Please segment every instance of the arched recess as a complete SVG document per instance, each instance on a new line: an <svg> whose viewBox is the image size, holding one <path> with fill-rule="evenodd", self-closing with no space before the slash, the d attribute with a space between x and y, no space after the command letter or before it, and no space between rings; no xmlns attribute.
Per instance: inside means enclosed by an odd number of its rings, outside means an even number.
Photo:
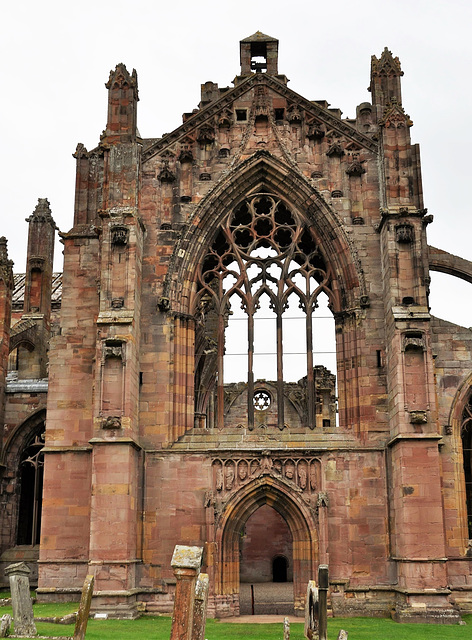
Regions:
<svg viewBox="0 0 472 640"><path fill-rule="evenodd" d="M328 296L330 309L337 319L337 349L340 359L346 358L360 342L356 337L358 327L354 312L369 305L363 273L355 248L350 240L338 215L324 200L307 178L296 169L265 151L259 151L239 165L223 179L202 201L188 220L171 258L159 306L163 310L171 311L174 318L174 374L179 390L174 393L172 439L177 439L194 425L194 415L189 409L195 394L193 373L195 373L198 391L195 409L197 421L205 421L205 413L217 417L216 423L219 429L223 424L223 384L220 363L224 351L220 337L225 325L221 304L215 333L219 332L219 338L206 345L195 333L195 319L200 310L202 288L201 267L209 250L218 239L233 212L242 203L261 194L267 194L275 201L284 203L293 216L298 231L307 234L319 257L325 275L317 281L322 292ZM349 375L342 369L344 378L339 381L341 416L340 424L358 428L359 422L357 377L349 365ZM193 353L209 353L213 350L217 364L202 365L193 361ZM248 427L252 428L253 422L251 403L252 393L251 368L248 364ZM283 427L281 384L277 398L279 405L278 417L279 429ZM216 400L211 398L209 391L218 379L219 386ZM307 388L311 390L312 366L307 362ZM260 294L271 296L267 287L264 292L260 290L252 301L254 307ZM309 413L308 426L314 428L313 409ZM277 379L279 383L281 367L277 366ZM213 401L217 410L208 407ZM309 303L317 304L314 297ZM307 355L311 352L307 344Z"/></svg>
<svg viewBox="0 0 472 640"><path fill-rule="evenodd" d="M472 539L472 372L467 377L460 386L453 401L450 412L449 422L452 432L453 458L455 462L455 491L458 501L458 511L460 528L463 533L463 545L464 553L468 548L468 540Z"/></svg>
<svg viewBox="0 0 472 640"><path fill-rule="evenodd" d="M0 513L1 551L17 545L20 512L22 467L23 463L27 463L27 459L34 450L27 451L35 441L39 444L33 448L38 451L41 447L39 443L44 434L46 413L46 409L40 409L30 416L13 430L6 442L0 457L0 468L2 472L2 495L7 496L7 503ZM40 502L36 506L35 518L34 522L38 525L40 521L40 512L36 509L41 507ZM39 536L39 532L35 528L34 535L36 541ZM32 536L30 541L25 544L34 545ZM40 501L42 496L38 493L37 497ZM35 460L34 465L39 461Z"/></svg>
<svg viewBox="0 0 472 640"><path fill-rule="evenodd" d="M232 495L226 504L217 524L215 534L218 553L218 558L215 575L215 603L217 616L219 605L224 612L230 610L234 616L239 614L240 545L240 536L249 517L264 504L275 509L287 521L293 540L293 585L295 610L303 610L307 583L315 574L319 556L319 544L318 525L312 511L293 489L283 482L271 476L262 476L248 484Z"/></svg>

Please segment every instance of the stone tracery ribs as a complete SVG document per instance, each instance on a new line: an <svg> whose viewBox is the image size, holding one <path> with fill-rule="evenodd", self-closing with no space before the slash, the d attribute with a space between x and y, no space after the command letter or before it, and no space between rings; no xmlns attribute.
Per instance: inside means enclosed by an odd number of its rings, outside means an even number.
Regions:
<svg viewBox="0 0 472 640"><path fill-rule="evenodd" d="M247 198L228 214L203 260L197 274L198 291L196 299L197 314L200 318L200 330L209 342L213 340L217 344L216 353L203 348L197 355L197 396L208 392L198 389L199 380L212 378L208 373L210 361L217 384L217 423L220 428L224 425L224 395L223 378L224 332L228 322L231 296L238 296L247 318L248 364L248 428L254 428L254 317L263 295L269 296L269 308L275 313L277 332L277 405L279 427L284 425L284 405L282 315L289 306L289 296L295 296L306 317L307 403L308 424L312 429L315 424L315 405L313 373L313 350L312 319L320 292L330 293L331 273L311 232L296 212L290 210L284 202L273 195L261 193ZM204 346L205 339L198 341Z"/></svg>

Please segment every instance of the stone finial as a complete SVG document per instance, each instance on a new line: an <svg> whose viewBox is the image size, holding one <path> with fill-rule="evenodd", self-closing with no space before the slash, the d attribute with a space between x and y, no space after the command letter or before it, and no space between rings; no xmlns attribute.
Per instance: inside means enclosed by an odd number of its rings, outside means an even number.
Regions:
<svg viewBox="0 0 472 640"><path fill-rule="evenodd" d="M132 88L134 97L137 101L139 100L138 93L138 88L137 73L134 68L130 75L124 63L120 63L116 65L115 70L110 70L109 78L105 86L108 89L125 89Z"/></svg>
<svg viewBox="0 0 472 640"><path fill-rule="evenodd" d="M401 69L401 64L398 57L393 57L392 52L386 47L385 47L379 59L373 54L371 58L371 70L372 76L403 76L403 72Z"/></svg>
<svg viewBox="0 0 472 640"><path fill-rule="evenodd" d="M38 198L38 203L35 208L33 212L29 217L25 219L27 223L28 222L50 222L56 228L57 228L53 220L49 202L47 198Z"/></svg>

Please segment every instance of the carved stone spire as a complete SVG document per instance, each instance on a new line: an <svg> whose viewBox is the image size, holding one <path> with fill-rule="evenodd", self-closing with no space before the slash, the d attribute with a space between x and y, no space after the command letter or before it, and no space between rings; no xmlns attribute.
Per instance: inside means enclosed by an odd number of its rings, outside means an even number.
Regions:
<svg viewBox="0 0 472 640"><path fill-rule="evenodd" d="M104 135L104 139L107 143L124 142L135 142L137 131L137 117L138 87L137 74L135 69L131 75L122 62L116 66L115 70L110 71L109 80L105 85L109 92L108 99L108 112L107 127Z"/></svg>
<svg viewBox="0 0 472 640"><path fill-rule="evenodd" d="M374 54L371 59L371 79L370 90L372 93L372 101L374 105L386 106L388 103L395 102L402 105L401 88L401 81L400 79L403 75L399 58L393 56L386 46L379 59Z"/></svg>

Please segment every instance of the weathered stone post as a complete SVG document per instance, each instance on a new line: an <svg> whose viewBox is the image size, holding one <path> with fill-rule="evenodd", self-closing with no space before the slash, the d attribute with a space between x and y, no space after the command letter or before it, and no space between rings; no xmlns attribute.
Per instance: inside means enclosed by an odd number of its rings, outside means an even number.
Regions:
<svg viewBox="0 0 472 640"><path fill-rule="evenodd" d="M319 640L327 640L327 599L329 583L328 566L326 565L319 565L318 572L318 581L319 603Z"/></svg>
<svg viewBox="0 0 472 640"><path fill-rule="evenodd" d="M204 640L205 636L206 619L209 585L209 576L205 573L200 573L197 580L195 591L194 609L192 631L192 640Z"/></svg>
<svg viewBox="0 0 472 640"><path fill-rule="evenodd" d="M200 547L193 547L176 545L174 551L171 564L176 580L176 587L170 640L192 640L192 635L193 617L194 611L195 589L197 579L202 561L203 549Z"/></svg>
<svg viewBox="0 0 472 640"><path fill-rule="evenodd" d="M74 633L73 640L84 640L89 616L94 584L94 575L87 575L85 579L82 591L81 599L77 616Z"/></svg>
<svg viewBox="0 0 472 640"><path fill-rule="evenodd" d="M309 580L307 587L307 592L305 608L305 616L304 635L307 640L314 640L318 638L319 600L318 589L314 580Z"/></svg>
<svg viewBox="0 0 472 640"><path fill-rule="evenodd" d="M33 636L37 635L37 631L34 622L32 602L30 595L29 578L30 570L25 563L21 562L10 565L5 569L5 573L9 578L11 594L15 635L24 636Z"/></svg>

